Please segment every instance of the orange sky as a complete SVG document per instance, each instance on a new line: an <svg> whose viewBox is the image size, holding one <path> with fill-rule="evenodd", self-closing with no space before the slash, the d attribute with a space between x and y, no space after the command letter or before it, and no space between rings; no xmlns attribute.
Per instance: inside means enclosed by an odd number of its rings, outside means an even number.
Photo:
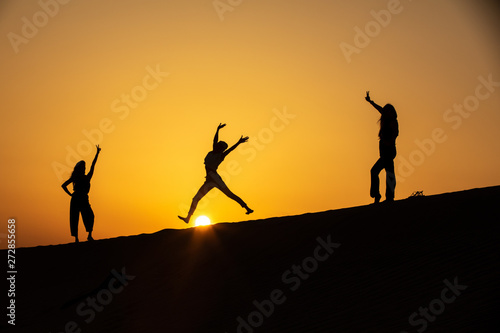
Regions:
<svg viewBox="0 0 500 333"><path fill-rule="evenodd" d="M90 165L95 151L91 143L99 143L102 149L92 181L90 201L96 215L94 237L98 239L159 231L165 228L185 228L176 216L184 213L197 189L204 181L203 159L210 148L214 132L220 122L228 123L219 136L231 145L243 134L251 139L228 156L219 169L229 187L255 210L251 220L367 204L371 202L369 195L369 170L378 157L378 113L363 99L367 89L377 104L393 103L399 115L400 133L395 163L398 180L395 199L403 199L418 189L431 194L500 184L500 47L498 43L498 11L486 1L251 1L127 1L7 0L0 5L2 100L0 143L1 164L0 215L4 226L0 231L0 248L6 248L7 219L17 219L17 247L72 242L69 230L69 196L59 187L80 158ZM237 204L215 190L199 207L195 215L208 215L214 222L241 221L249 218ZM81 239L86 234L80 223Z"/></svg>

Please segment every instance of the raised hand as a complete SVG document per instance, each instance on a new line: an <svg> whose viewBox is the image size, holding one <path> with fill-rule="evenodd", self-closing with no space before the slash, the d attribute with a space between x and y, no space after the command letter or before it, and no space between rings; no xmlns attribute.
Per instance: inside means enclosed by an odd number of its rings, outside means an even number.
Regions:
<svg viewBox="0 0 500 333"><path fill-rule="evenodd" d="M244 143L248 141L249 137L248 136L246 137L240 136L242 137L238 140L238 144Z"/></svg>
<svg viewBox="0 0 500 333"><path fill-rule="evenodd" d="M366 101L371 102L370 96L369 95L369 91L366 92L366 98L365 96Z"/></svg>
<svg viewBox="0 0 500 333"><path fill-rule="evenodd" d="M217 130L219 130L227 125L225 124L220 123L217 128Z"/></svg>
<svg viewBox="0 0 500 333"><path fill-rule="evenodd" d="M96 145L97 151L98 154L101 150L102 149L98 146L100 145Z"/></svg>

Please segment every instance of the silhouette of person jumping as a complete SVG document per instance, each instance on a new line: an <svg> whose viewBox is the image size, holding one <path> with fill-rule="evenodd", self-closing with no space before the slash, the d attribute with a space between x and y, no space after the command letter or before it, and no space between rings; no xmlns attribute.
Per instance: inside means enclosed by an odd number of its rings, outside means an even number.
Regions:
<svg viewBox="0 0 500 333"><path fill-rule="evenodd" d="M88 194L90 189L90 182L93 175L96 162L101 149L97 144L97 151L91 166L89 173L85 176L85 161L79 161L75 166L70 178L62 184L62 188L67 194L71 196L70 207L70 225L71 235L75 237L75 242L79 243L78 234L78 230L79 216L81 212L83 222L86 230L88 233L88 241L93 241L92 234L94 222L94 214L89 202L89 198ZM73 183L73 193L68 191L67 186L71 183Z"/></svg>
<svg viewBox="0 0 500 333"><path fill-rule="evenodd" d="M381 113L380 121L379 140L379 151L380 157L376 162L371 169L371 181L370 196L375 199L375 203L379 203L381 196L379 189L379 174L384 168L386 172L386 201L390 202L394 201L394 193L396 184L396 180L394 170L394 159L396 156L396 139L399 133L396 109L391 104L387 104L383 107L378 105L370 99L369 91L367 91L365 99L376 109Z"/></svg>
<svg viewBox="0 0 500 333"><path fill-rule="evenodd" d="M218 167L228 154L234 150L239 145L248 141L249 137L241 137L238 142L228 149L228 145L226 142L218 140L218 131L227 125L222 123L218 125L213 141L213 150L207 154L204 161L206 173L206 179L204 183L193 198L187 217L177 216L186 223L188 224L200 200L213 188L217 188L230 198L239 203L242 207L246 209L246 214L249 214L253 212L242 199L229 190L229 189L217 172Z"/></svg>

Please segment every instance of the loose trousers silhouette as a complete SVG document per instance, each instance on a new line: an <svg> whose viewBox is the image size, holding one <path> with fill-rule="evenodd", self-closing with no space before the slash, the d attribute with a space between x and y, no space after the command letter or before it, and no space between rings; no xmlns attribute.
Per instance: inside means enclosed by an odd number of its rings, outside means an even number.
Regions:
<svg viewBox="0 0 500 333"><path fill-rule="evenodd" d="M78 230L79 216L81 212L81 214L84 225L87 232L91 232L93 230L94 220L94 214L89 202L88 196L83 196L79 197L75 196L72 196L70 204L70 225L71 235L78 238Z"/></svg>
<svg viewBox="0 0 500 333"><path fill-rule="evenodd" d="M370 195L372 198L381 197L379 187L379 174L384 168L386 172L386 200L394 200L394 195L396 183L396 179L394 171L394 159L396 155L396 146L386 146L381 143L379 145L380 157L371 169L371 182Z"/></svg>

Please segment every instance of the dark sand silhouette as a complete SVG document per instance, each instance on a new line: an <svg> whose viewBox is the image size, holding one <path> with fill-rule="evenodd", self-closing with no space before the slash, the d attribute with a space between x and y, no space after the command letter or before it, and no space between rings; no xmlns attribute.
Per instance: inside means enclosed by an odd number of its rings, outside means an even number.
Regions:
<svg viewBox="0 0 500 333"><path fill-rule="evenodd" d="M498 325L499 274L498 255L500 186L460 192L398 200L391 205L370 205L323 212L238 223L223 223L207 227L176 230L163 230L156 233L83 243L17 249L17 258L22 265L16 282L17 320L14 332L64 332L65 325L75 325L84 332L130 333L145 332L236 332L241 320L259 325L252 332L417 332L424 324L419 308L426 308L431 319L426 321L426 332L494 332ZM418 324L411 326L408 319L416 312ZM445 282L459 285L451 290ZM448 303L439 303L442 296ZM273 307L266 301L275 300ZM240 332L251 332L240 327ZM6 320L0 325L7 327Z"/></svg>

